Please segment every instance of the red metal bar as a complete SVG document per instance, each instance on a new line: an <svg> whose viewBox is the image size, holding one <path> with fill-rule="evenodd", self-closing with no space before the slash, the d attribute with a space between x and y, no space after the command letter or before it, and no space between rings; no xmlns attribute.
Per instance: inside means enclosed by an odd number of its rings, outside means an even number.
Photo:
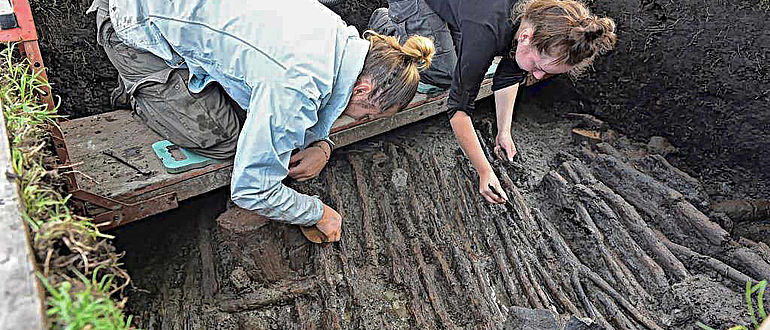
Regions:
<svg viewBox="0 0 770 330"><path fill-rule="evenodd" d="M0 30L0 41L9 42L38 41L38 39L30 5L27 0L12 0L15 15L19 27L5 30Z"/></svg>
<svg viewBox="0 0 770 330"><path fill-rule="evenodd" d="M17 22L18 27L4 30L0 30L0 42L4 42L19 43L19 50L25 55L34 71L39 74L41 79L46 82L48 81L46 69L39 46L37 32L32 13L31 7L28 0L12 0L13 7ZM49 126L56 153L62 165L69 165L69 156L61 129L55 123ZM40 97L42 101L46 103L49 109L55 109L55 105L50 87L46 85L42 90ZM70 192L78 189L77 179L74 174L71 171L65 175Z"/></svg>

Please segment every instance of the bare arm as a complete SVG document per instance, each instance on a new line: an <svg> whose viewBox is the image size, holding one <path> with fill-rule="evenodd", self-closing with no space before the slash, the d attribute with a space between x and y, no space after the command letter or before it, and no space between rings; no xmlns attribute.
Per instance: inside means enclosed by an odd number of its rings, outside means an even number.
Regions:
<svg viewBox="0 0 770 330"><path fill-rule="evenodd" d="M494 92L497 121L497 132L495 152L499 154L499 150L504 150L507 161L512 161L514 156L517 152L511 136L511 128L515 102L518 90L519 84L517 84L498 90Z"/></svg>
<svg viewBox="0 0 770 330"><path fill-rule="evenodd" d="M508 200L500 184L498 179L494 173L490 164L485 156L477 136L470 117L464 111L457 111L450 120L451 125L460 146L479 174L479 191L490 203L503 203ZM499 195L492 191L491 186Z"/></svg>

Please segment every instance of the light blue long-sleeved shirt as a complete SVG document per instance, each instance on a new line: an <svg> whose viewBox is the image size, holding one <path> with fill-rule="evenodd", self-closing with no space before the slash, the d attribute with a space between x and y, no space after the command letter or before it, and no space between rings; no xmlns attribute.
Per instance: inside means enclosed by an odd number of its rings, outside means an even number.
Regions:
<svg viewBox="0 0 770 330"><path fill-rule="evenodd" d="M318 198L301 194L281 183L288 174L289 161L292 151L328 137L332 125L346 107L369 48L369 42L360 38L356 29L346 24L339 16L314 0L245 1L225 0L216 1L198 0L171 1L167 0L109 0L110 17L117 34L127 45L149 51L165 60L172 67L187 67L190 71L189 89L197 93L212 81L217 81L248 114L239 137L231 181L231 197L236 204L273 220L303 225L315 224L322 217L323 205Z"/></svg>

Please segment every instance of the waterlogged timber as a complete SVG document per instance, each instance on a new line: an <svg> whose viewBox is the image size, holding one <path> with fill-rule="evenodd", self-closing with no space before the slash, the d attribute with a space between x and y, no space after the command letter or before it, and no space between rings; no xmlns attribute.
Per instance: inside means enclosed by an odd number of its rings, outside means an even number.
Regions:
<svg viewBox="0 0 770 330"><path fill-rule="evenodd" d="M562 329L572 316L586 318L605 329L691 329L697 320L718 328L745 322L742 291L747 280L755 281L770 277L770 249L763 243L734 238L709 217L709 201L698 182L663 159L609 131L597 133L602 139L592 149L587 141L577 146L570 135L574 128L588 129L584 124L543 109L561 108L560 102L547 104L522 104L513 133L521 154L513 164L493 163L511 201L503 206L488 205L477 193L475 172L457 147L444 118L435 118L338 151L319 178L304 184L293 184L299 191L320 196L344 215L343 238L338 244L316 245L306 242L298 228L264 221L236 208L228 208L226 189L196 200L165 216L131 224L117 233L119 247L127 251L126 262L136 285L128 305L139 327L150 329L202 328L245 329L515 328L524 324L540 324L542 329ZM477 119L477 128L488 154L494 138L490 103L484 103L489 112ZM558 99L561 80L545 90ZM548 314L551 321L535 322Z"/></svg>

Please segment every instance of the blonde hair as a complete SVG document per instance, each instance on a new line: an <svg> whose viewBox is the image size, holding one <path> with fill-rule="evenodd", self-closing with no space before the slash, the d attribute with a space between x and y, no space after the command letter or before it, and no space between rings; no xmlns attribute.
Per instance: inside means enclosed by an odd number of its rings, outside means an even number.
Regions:
<svg viewBox="0 0 770 330"><path fill-rule="evenodd" d="M397 37L380 35L370 30L364 33L364 37L370 41L370 48L365 60L363 69L358 79L365 77L371 79L373 84L370 101L373 104L379 104L381 112L388 111L392 106L397 105L397 110L402 109L408 105L416 93L419 82L419 72L426 69L430 66L435 51L433 42L427 38L419 36L411 36L402 45Z"/></svg>
<svg viewBox="0 0 770 330"><path fill-rule="evenodd" d="M529 22L533 27L533 33L531 44L540 53L555 57L556 62L574 66L570 73L572 75L577 75L590 65L598 54L603 54L612 49L616 43L615 24L612 19L605 17L600 18L592 14L584 3L574 0L527 0L520 2L514 7L512 17L514 21Z"/></svg>

